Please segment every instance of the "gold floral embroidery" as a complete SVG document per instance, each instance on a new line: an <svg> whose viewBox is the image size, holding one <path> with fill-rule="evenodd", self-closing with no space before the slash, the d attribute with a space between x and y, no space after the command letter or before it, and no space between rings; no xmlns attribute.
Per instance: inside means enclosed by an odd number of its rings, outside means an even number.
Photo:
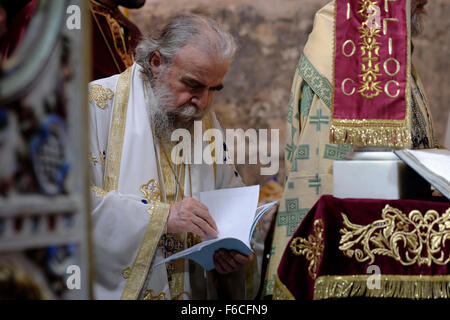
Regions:
<svg viewBox="0 0 450 320"><path fill-rule="evenodd" d="M389 256L405 266L416 264L432 266L432 264L445 265L450 262L450 257L445 257L444 248L450 237L450 208L441 216L434 210L427 211L424 216L417 210L411 211L408 216L397 209L386 205L382 212L382 219L365 226L351 223L346 215L342 213L344 228L340 230L342 235L339 248L347 257L353 257L359 262L373 263L376 255Z"/></svg>
<svg viewBox="0 0 450 320"><path fill-rule="evenodd" d="M187 247L191 247L197 244L202 242L202 241L201 237L195 234L189 232L187 235Z"/></svg>
<svg viewBox="0 0 450 320"><path fill-rule="evenodd" d="M309 235L307 240L300 237L297 237L292 240L290 244L290 248L293 254L297 256L301 255L305 255L307 260L309 261L309 265L308 272L312 279L316 278L317 269L321 260L324 248L323 230L324 232L323 221L320 219L314 220L313 233Z"/></svg>
<svg viewBox="0 0 450 320"><path fill-rule="evenodd" d="M144 198L150 202L151 201L155 201L160 200L160 189L159 185L157 181L153 179L151 179L145 184L140 187L140 191L144 194Z"/></svg>
<svg viewBox="0 0 450 320"><path fill-rule="evenodd" d="M166 293L164 292L163 291L156 295L155 295L153 290L150 289L145 291L143 299L146 300L168 300L167 297Z"/></svg>
<svg viewBox="0 0 450 320"><path fill-rule="evenodd" d="M104 109L107 107L107 102L108 100L113 98L114 94L112 90L108 88L104 89L101 84L97 84L95 85L91 85L89 88L89 102L91 102L95 101L96 104L99 108Z"/></svg>
<svg viewBox="0 0 450 320"><path fill-rule="evenodd" d="M159 202L161 193L158 181L151 179L145 184L140 187L140 191L143 193L144 197L148 202L151 206L150 210L154 210L153 209L155 205L155 202Z"/></svg>
<svg viewBox="0 0 450 320"><path fill-rule="evenodd" d="M361 41L361 54L362 58L361 65L361 72L360 76L361 78L359 92L362 96L368 99L371 99L379 95L382 91L380 85L380 81L376 81L381 74L378 60L379 60L380 43L375 38L380 37L381 27L374 18L377 12L375 9L378 1L362 0L360 9L358 12L363 19L366 19L359 28Z"/></svg>

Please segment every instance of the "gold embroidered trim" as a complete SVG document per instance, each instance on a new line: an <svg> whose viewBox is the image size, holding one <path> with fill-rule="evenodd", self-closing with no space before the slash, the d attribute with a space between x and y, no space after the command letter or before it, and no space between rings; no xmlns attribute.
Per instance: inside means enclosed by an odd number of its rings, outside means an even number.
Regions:
<svg viewBox="0 0 450 320"><path fill-rule="evenodd" d="M126 268L122 270L121 274L124 279L128 279L130 276L132 271L131 267L126 267Z"/></svg>
<svg viewBox="0 0 450 320"><path fill-rule="evenodd" d="M135 300L138 298L146 279L158 244L164 230L170 208L169 204L158 202L151 213L150 221L142 242L135 259L132 269L133 270L126 284L121 297L122 300Z"/></svg>
<svg viewBox="0 0 450 320"><path fill-rule="evenodd" d="M316 280L314 290L314 300L342 298L357 297L391 298L412 299L427 299L450 298L450 276L446 275L445 276L403 275L379 275L379 287L374 286L372 289L368 283L372 284L374 275L353 275L351 276L321 276Z"/></svg>
<svg viewBox="0 0 450 320"><path fill-rule="evenodd" d="M99 197L98 198L106 196L107 193L108 192L103 189L99 187L95 186L91 186L91 191L94 193L95 197Z"/></svg>
<svg viewBox="0 0 450 320"><path fill-rule="evenodd" d="M276 275L275 280L273 292L273 300L295 300L294 296L292 294L289 290L281 281L278 276L279 275Z"/></svg>
<svg viewBox="0 0 450 320"><path fill-rule="evenodd" d="M146 199L150 205L150 211L154 209L155 207L155 202L157 202L161 200L161 194L160 187L158 181L151 179L145 184L140 187L140 191L143 193L144 199Z"/></svg>
<svg viewBox="0 0 450 320"><path fill-rule="evenodd" d="M110 53L118 72L122 71L121 70L115 53L117 53L122 61L126 68L133 64L133 58L132 49L126 45L128 39L128 44L131 40L131 37L129 33L127 40L121 29L122 21L117 20L117 16L114 11L116 11L103 4L94 0L90 0L92 15L97 26ZM103 30L102 26L99 21L97 15L101 15L105 18L111 33L112 40L114 47L114 51L111 44L106 35L107 30Z"/></svg>
<svg viewBox="0 0 450 320"><path fill-rule="evenodd" d="M405 121L400 121L396 124L393 123L389 126L378 126L369 120L332 120L332 124L330 127L330 138L333 144L350 144L356 146L377 146L396 147L409 146L412 144L410 131L405 127Z"/></svg>
<svg viewBox="0 0 450 320"><path fill-rule="evenodd" d="M153 290L149 289L150 290L146 290L144 295L143 300L168 300L167 297L166 293L163 291L156 295L155 295Z"/></svg>
<svg viewBox="0 0 450 320"><path fill-rule="evenodd" d="M407 216L399 210L390 206L386 205L382 212L382 219L377 220L366 226L351 223L346 215L342 213L344 227L339 231L342 235L339 249L349 258L353 257L359 262L373 263L376 255L388 256L405 266L417 264L431 266L432 264L445 265L450 262L450 256L444 257L446 242L450 242L450 208L441 216L434 210L429 210L423 215L417 210L412 210ZM404 249L404 253L400 253L400 249Z"/></svg>
<svg viewBox="0 0 450 320"><path fill-rule="evenodd" d="M173 164L165 151L168 146L160 145L160 146L160 155L162 152L161 161L161 167L163 176L164 188L167 203L174 203L183 199L184 197L185 173L185 164L177 165ZM182 296L184 291L185 259L177 259L179 260L172 261L167 264L167 270L170 294L172 299ZM172 254L185 249L186 233L181 234L176 234L168 236L180 244L179 248L170 254Z"/></svg>
<svg viewBox="0 0 450 320"><path fill-rule="evenodd" d="M217 147L212 145L214 144L215 145L215 140L214 142L210 140L209 146L211 154L211 156L213 160L214 180L214 182L216 182L217 168L217 164L215 152L216 148ZM211 116L209 113L204 119L205 130L207 131L214 128L212 124ZM218 147L223 147L221 146L216 146Z"/></svg>
<svg viewBox="0 0 450 320"><path fill-rule="evenodd" d="M119 76L116 89L116 99L115 99L111 125L107 152L104 187L106 191L117 190L119 176L125 128L126 117L128 104L130 80L132 68L130 67Z"/></svg>
<svg viewBox="0 0 450 320"><path fill-rule="evenodd" d="M297 237L292 240L290 244L290 248L293 254L297 256L301 255L305 255L309 263L308 272L312 279L315 279L316 277L317 270L321 260L324 248L324 244L323 233L324 229L323 222L320 218L314 221L313 229L313 233L309 235L307 240L301 237Z"/></svg>
<svg viewBox="0 0 450 320"><path fill-rule="evenodd" d="M89 92L88 97L90 104L94 101L99 108L104 109L107 107L107 101L113 98L114 94L112 90L108 88L104 89L101 84L97 84L89 86Z"/></svg>

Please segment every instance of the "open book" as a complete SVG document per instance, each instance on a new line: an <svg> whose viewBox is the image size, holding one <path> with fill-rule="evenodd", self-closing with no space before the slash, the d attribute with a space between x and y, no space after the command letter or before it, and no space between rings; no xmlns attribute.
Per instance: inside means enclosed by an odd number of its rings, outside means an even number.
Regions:
<svg viewBox="0 0 450 320"><path fill-rule="evenodd" d="M266 204L257 208L259 193L259 185L246 187L224 189L201 192L199 201L207 206L211 215L215 221L218 229L218 234L217 238L211 239L203 239L202 242L180 252L176 253L154 265L153 269L160 265L179 258L187 258L195 261L207 270L211 270L215 268L213 260L214 252L222 248L230 250L234 250L246 255L253 253L250 243L255 228L259 219L275 205L277 201Z"/></svg>
<svg viewBox="0 0 450 320"><path fill-rule="evenodd" d="M423 149L417 150L403 149L394 151L396 155L410 167L426 180L442 194L450 200L450 151L443 149Z"/></svg>

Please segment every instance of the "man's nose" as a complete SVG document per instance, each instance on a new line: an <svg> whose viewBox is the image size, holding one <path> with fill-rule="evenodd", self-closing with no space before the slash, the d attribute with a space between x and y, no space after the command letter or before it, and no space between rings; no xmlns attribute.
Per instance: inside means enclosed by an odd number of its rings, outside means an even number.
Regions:
<svg viewBox="0 0 450 320"><path fill-rule="evenodd" d="M211 94L209 90L202 90L202 91L198 93L194 96L193 97L191 101L194 104L200 109L202 110L207 108L209 104L210 98L210 94Z"/></svg>

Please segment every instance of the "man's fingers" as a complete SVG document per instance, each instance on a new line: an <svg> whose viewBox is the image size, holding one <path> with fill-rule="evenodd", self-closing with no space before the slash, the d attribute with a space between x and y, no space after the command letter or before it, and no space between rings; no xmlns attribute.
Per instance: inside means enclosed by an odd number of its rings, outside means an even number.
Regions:
<svg viewBox="0 0 450 320"><path fill-rule="evenodd" d="M204 232L202 229L195 224L192 223L191 227L189 231L203 238L207 238L210 236Z"/></svg>
<svg viewBox="0 0 450 320"><path fill-rule="evenodd" d="M236 251L230 251L223 249L219 249L221 250L216 251L214 255L214 261L217 272L221 274L225 274L233 272L237 270L243 266L247 264L254 259L254 255L243 255Z"/></svg>
<svg viewBox="0 0 450 320"><path fill-rule="evenodd" d="M217 231L217 226L214 220L210 214L206 206L205 206L199 202L197 202L196 205L193 210L193 213L204 220L207 223L215 230Z"/></svg>
<svg viewBox="0 0 450 320"><path fill-rule="evenodd" d="M205 205L199 201L196 201L195 204L197 207L204 211L209 212L209 209L205 206L207 205Z"/></svg>
<svg viewBox="0 0 450 320"><path fill-rule="evenodd" d="M221 274L226 274L227 272L222 266L222 262L221 264L220 258L217 257L217 254L214 254L214 261L215 267L218 273Z"/></svg>
<svg viewBox="0 0 450 320"><path fill-rule="evenodd" d="M213 237L213 238L217 237L217 231L209 224L204 220L201 218L197 216L193 216L192 219L191 223L200 229L201 229L205 236L201 236L204 238L208 238Z"/></svg>
<svg viewBox="0 0 450 320"><path fill-rule="evenodd" d="M230 273L236 270L235 269L235 268L230 260L232 259L228 258L227 260L227 254L225 254L220 250L215 253L215 256L218 264L223 271L225 271L225 273Z"/></svg>
<svg viewBox="0 0 450 320"><path fill-rule="evenodd" d="M233 257L227 252L229 251L221 250L220 253L223 260L230 268L229 267L230 272L235 270L239 267L239 263L235 261Z"/></svg>
<svg viewBox="0 0 450 320"><path fill-rule="evenodd" d="M243 255L239 253L238 252L233 250L233 251L230 252L231 257L237 262L242 265L244 265L253 260L254 255Z"/></svg>

